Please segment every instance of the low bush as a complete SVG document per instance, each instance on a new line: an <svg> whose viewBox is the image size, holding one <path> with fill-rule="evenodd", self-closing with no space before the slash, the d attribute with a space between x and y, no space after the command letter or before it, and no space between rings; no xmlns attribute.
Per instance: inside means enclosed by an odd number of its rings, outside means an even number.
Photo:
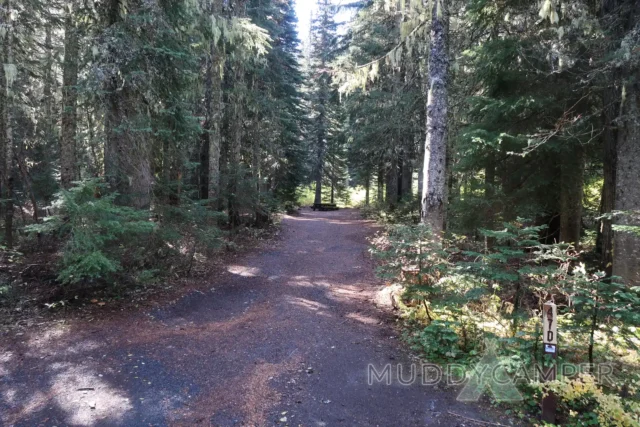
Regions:
<svg viewBox="0 0 640 427"><path fill-rule="evenodd" d="M217 247L220 243L220 232L216 225L216 217L202 204L187 201L174 205L157 205L152 212L148 210L139 210L115 204L117 193L108 193L106 184L98 180L87 180L57 194L51 209L55 214L44 219L43 223L29 226L25 229L32 234L42 233L54 236L62 243L58 275L58 281L67 285L94 283L116 284L129 282L150 283L165 270L181 265L185 270L189 269L197 248L207 249Z"/></svg>
<svg viewBox="0 0 640 427"><path fill-rule="evenodd" d="M607 406L621 389L632 390L621 407L626 415L622 418L607 415L616 426L627 426L621 420L639 416L634 378L640 373L638 354L640 315L637 309L640 305L640 288L624 286L617 278L606 278L602 272L589 270L581 261L578 253L568 244L541 244L538 239L543 227L531 226L525 220L504 224L502 230L481 230L485 242L471 242L455 236L442 242L433 239L428 229L422 225L390 225L373 239L372 250L380 260L378 275L390 284L403 285L404 293L400 307L400 315L406 327L405 337L410 344L430 361L444 363L450 362L461 363L471 368L483 354L487 340L495 342L500 363L510 372L515 373L522 369L532 372L535 364L549 365L543 356L541 337L541 316L543 303L554 300L558 307L559 335L561 351L557 362L574 364L606 362L615 364L614 384L596 384L602 397L589 402L595 415L619 410ZM521 385L531 409L536 408L533 396L539 389L533 381ZM569 411L577 411L577 401L567 400L563 416L569 417ZM568 383L562 379L566 392L566 383L578 388L578 383Z"/></svg>

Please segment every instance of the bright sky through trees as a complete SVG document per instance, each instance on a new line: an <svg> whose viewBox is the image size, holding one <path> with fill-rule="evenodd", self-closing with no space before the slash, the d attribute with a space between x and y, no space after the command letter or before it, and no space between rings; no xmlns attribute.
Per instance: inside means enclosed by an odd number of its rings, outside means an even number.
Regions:
<svg viewBox="0 0 640 427"><path fill-rule="evenodd" d="M317 9L316 0L296 0L296 12L298 19L298 31L300 40L304 42L308 39L310 26L311 16L312 12Z"/></svg>
<svg viewBox="0 0 640 427"><path fill-rule="evenodd" d="M295 0L296 5L295 7L298 20L298 30L299 38L303 46L308 42L311 23L311 15L317 11L317 0ZM341 24L347 22L352 18L354 11L352 10L343 10L338 11L335 21ZM347 3L343 0L333 0L332 3L336 5ZM341 29L339 28L338 32L341 33Z"/></svg>

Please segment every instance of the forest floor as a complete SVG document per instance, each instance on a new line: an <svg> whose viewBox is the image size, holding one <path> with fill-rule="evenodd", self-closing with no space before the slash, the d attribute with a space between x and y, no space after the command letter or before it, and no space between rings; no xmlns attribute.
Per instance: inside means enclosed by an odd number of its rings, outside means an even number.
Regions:
<svg viewBox="0 0 640 427"><path fill-rule="evenodd" d="M376 231L373 223L362 220L356 210L317 213L304 209L299 216L285 216L279 241L234 260L195 289L170 302L123 311L98 319L79 318L51 321L3 334L0 344L0 425L31 426L116 426L252 426L275 425L308 426L440 426L511 425L511 421L484 401L471 405L456 401L457 388L421 385L420 377L411 385L368 383L368 365L402 364L406 368L419 361L403 346L390 307L376 304L382 284L375 279L373 262L368 254L367 238Z"/></svg>

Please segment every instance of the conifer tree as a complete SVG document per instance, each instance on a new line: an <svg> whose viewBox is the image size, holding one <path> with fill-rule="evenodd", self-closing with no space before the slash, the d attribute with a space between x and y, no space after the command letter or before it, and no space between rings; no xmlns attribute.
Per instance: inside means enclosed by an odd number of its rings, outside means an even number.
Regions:
<svg viewBox="0 0 640 427"><path fill-rule="evenodd" d="M310 69L313 83L311 104L313 111L312 124L311 149L313 158L312 173L315 186L314 204L322 204L322 194L323 180L326 176L326 163L330 140L332 136L332 122L336 98L335 91L331 86L332 72L331 63L335 57L336 39L337 35L334 17L335 10L329 0L319 0L317 16L313 20L311 36L312 51Z"/></svg>
<svg viewBox="0 0 640 427"><path fill-rule="evenodd" d="M432 231L437 235L441 234L444 229L446 205L446 165L447 149L449 56L448 46L449 32L449 7L448 0L434 0L431 14L431 30L429 60L429 72L427 102L427 120L426 129L427 135L424 160L424 186L422 196L422 221L431 227Z"/></svg>

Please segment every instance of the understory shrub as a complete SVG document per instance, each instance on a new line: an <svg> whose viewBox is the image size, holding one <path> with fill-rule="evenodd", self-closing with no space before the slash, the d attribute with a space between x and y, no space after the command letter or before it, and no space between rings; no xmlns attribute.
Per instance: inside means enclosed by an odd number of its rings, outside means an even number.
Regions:
<svg viewBox="0 0 640 427"><path fill-rule="evenodd" d="M42 233L53 234L64 241L58 279L65 284L75 284L80 282L97 280L112 281L117 273L123 269L122 260L126 258L134 258L147 246L145 242L156 228L156 224L149 219L149 212L140 211L127 207L119 206L114 203L117 193L106 193L106 185L97 180L88 180L70 189L61 191L57 194L51 208L56 214L45 218L43 223L27 227L27 231Z"/></svg>
<svg viewBox="0 0 640 427"><path fill-rule="evenodd" d="M109 192L106 184L96 179L79 182L69 190L63 190L57 194L51 208L55 214L44 219L43 223L26 227L30 233L45 233L56 237L63 242L59 264L58 279L62 284L99 283L115 284L125 282L149 283L156 279L163 269L172 268L180 264L188 270L198 248L207 249L219 246L221 233L216 226L216 219L202 203L190 202L186 200L176 204L157 204L152 211L120 206L115 203L118 194Z"/></svg>
<svg viewBox="0 0 640 427"><path fill-rule="evenodd" d="M558 307L560 351L557 363L582 363L615 362L614 384L597 384L600 395L613 397L594 398L588 401L594 415L606 413L616 426L627 426L623 420L639 415L635 382L640 369L638 354L640 315L640 288L626 286L617 278L607 278L602 272L592 271L581 262L580 255L572 246L564 244L541 244L538 240L545 226L531 226L525 219L505 224L501 230L481 230L484 242L471 241L457 236L437 242L425 225L390 225L373 239L372 250L381 262L377 274L390 284L400 284L404 290L399 313L406 327L405 339L430 361L462 363L471 368L482 356L488 341L496 342L497 357L508 372L515 373L522 369L533 372L535 364L547 366L550 362L543 357L541 334L541 316L543 303L554 300ZM623 388L629 395L621 407L625 417L610 415L617 410L607 406ZM536 409L536 400L531 397L540 391L532 381L521 385L530 409ZM565 412L577 410L577 403L566 394ZM597 425L575 423L570 425Z"/></svg>

